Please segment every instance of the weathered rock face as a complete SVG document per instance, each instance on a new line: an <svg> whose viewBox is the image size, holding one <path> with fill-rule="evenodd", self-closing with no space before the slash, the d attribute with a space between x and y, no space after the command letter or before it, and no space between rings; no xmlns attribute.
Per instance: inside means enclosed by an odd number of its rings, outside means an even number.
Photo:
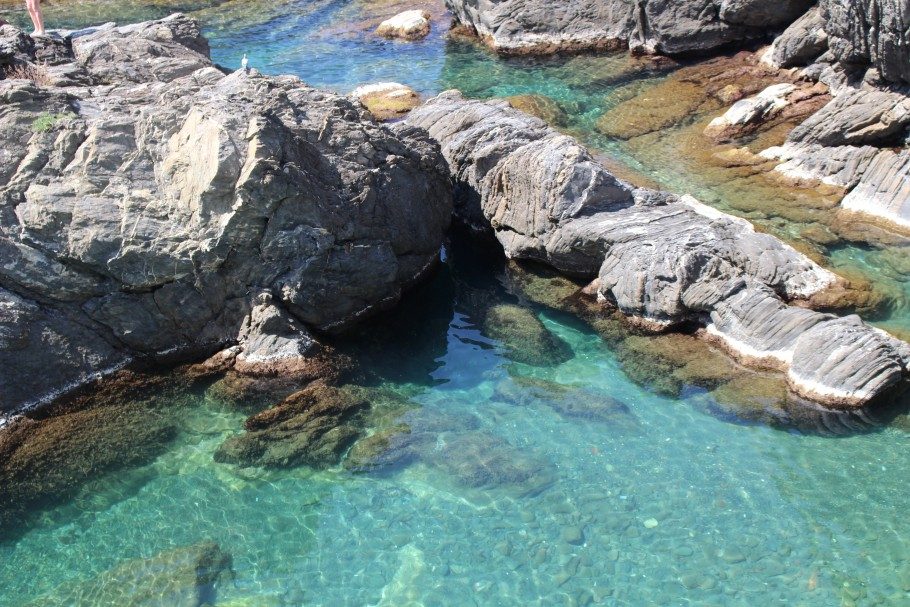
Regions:
<svg viewBox="0 0 910 607"><path fill-rule="evenodd" d="M631 0L596 0L585 2L568 2L550 3L525 0L446 0L446 4L455 17L455 22L473 31L497 51L508 54L543 53L566 49L616 48L625 44L635 25Z"/></svg>
<svg viewBox="0 0 910 607"><path fill-rule="evenodd" d="M910 83L910 3L906 0L821 0L820 4L831 51L841 64L851 69L864 70L870 67L876 68L883 78L891 82Z"/></svg>
<svg viewBox="0 0 910 607"><path fill-rule="evenodd" d="M754 0L644 0L603 0L550 3L537 0L447 0L446 4L454 14L457 23L474 31L497 51L510 54L555 52L559 50L630 47L642 50L669 54L712 49L732 42L765 37L768 28L787 25L811 6L812 0L792 0L771 4Z"/></svg>
<svg viewBox="0 0 910 607"><path fill-rule="evenodd" d="M847 192L842 204L845 209L878 218L903 231L910 229L910 191L907 187L910 171L905 144L910 130L910 98L903 89L866 87L845 87L839 90L835 98L791 132L785 145L763 151L762 156L782 161L775 170L783 175L808 185L819 183L841 187Z"/></svg>
<svg viewBox="0 0 910 607"><path fill-rule="evenodd" d="M251 71L226 75L213 67L197 25L180 14L166 19L122 28L104 28L74 40L68 64L79 77L49 86L44 80L0 79L0 230L2 310L0 409L9 410L135 357L175 352L191 355L236 342L242 325L272 322L249 316L255 296L267 292L274 314L290 318L286 333L269 342L246 335L250 358L269 356L270 348L304 354L309 346L288 336L305 326L323 330L341 329L375 309L395 303L403 287L420 277L435 261L452 209L445 166L434 142L409 125L379 126L354 101L313 89L292 77L265 77ZM0 60L37 68L37 42L8 27L1 29ZM45 371L34 381L19 381L39 367ZM17 318L35 320L20 328Z"/></svg>
<svg viewBox="0 0 910 607"><path fill-rule="evenodd" d="M474 228L492 230L510 258L541 260L561 271L593 279L598 298L615 302L619 309L651 328L660 328L686 321L707 324L710 332L738 356L785 370L797 369L787 376L794 391L831 406L856 406L886 392L909 374L898 352L906 346L858 321L846 332L838 318L787 305L786 301L809 297L836 282L834 276L773 237L755 232L748 222L728 216L688 198L633 187L613 177L571 138L559 135L534 118L522 114L503 102L467 101L456 92L446 92L412 112L406 121L424 128L439 142L458 186L457 215ZM797 344L810 330L828 340L828 345L811 353ZM806 372L816 364L827 371L823 374Z"/></svg>
<svg viewBox="0 0 910 607"><path fill-rule="evenodd" d="M825 22L820 8L816 6L812 8L790 26L776 39L763 59L771 65L782 68L787 68L807 65L824 53L828 47L828 37L825 31Z"/></svg>

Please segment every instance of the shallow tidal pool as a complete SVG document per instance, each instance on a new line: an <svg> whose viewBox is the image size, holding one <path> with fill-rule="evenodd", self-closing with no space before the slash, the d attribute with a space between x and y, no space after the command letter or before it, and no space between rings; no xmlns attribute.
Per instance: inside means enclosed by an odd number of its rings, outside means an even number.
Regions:
<svg viewBox="0 0 910 607"><path fill-rule="evenodd" d="M451 257L434 280L411 295L403 309L368 327L374 339L358 342L350 352L372 368L379 383L410 400L412 409L401 417L417 432L432 433L432 440L411 464L375 473L353 473L344 469L264 471L214 463L212 455L225 438L241 431L245 414L200 393L173 411L181 430L161 455L144 466L97 480L69 503L53 509L17 540L0 544L0 606L61 605L54 592L84 598L82 605L104 604L71 590L123 561L212 540L233 556L234 578L218 585L214 605L652 605L905 605L910 598L910 522L906 516L909 434L895 425L837 438L710 415L710 395L691 388L679 399L662 398L631 382L602 338L569 317L527 304L502 288L502 269ZM506 347L483 327L484 311L502 304L529 308L563 347L559 364L536 366L520 363L528 353ZM611 403L608 415L593 405Z"/></svg>
<svg viewBox="0 0 910 607"><path fill-rule="evenodd" d="M381 386L410 401L402 420L429 438L412 462L386 470L355 473L343 468L266 471L215 463L213 455L225 439L241 432L249 411L236 410L201 390L184 396L171 412L180 431L143 465L91 480L76 497L42 511L42 516L0 543L0 607L70 604L101 605L94 580L123 562L202 542L215 542L233 557L233 576L219 583L210 601L217 607L322 606L564 605L895 606L910 605L910 524L908 495L910 434L906 415L884 428L853 418L845 427L835 415L814 429L782 420L772 426L747 421L703 389L687 385L677 397L663 396L631 379L615 350L588 326L567 314L533 305L508 287L501 261L455 249L434 279L409 295L402 309L373 322L345 346ZM163 1L154 3L82 2L57 17L73 27L104 20L151 18L181 7L203 20L217 62L234 68L245 51L253 66L271 73L295 73L311 84L346 91L363 82L398 79L428 95L452 86L478 97L539 93L554 99L566 117L562 126L643 176L723 207L724 187L688 171L688 162L594 133L598 118L632 91L657 84L667 75L661 69L629 71L625 56L503 62L470 43L447 41L440 21L429 40L410 45L374 39L368 32L381 16L414 6L405 2L356 0L216 3ZM823 250L829 265L855 269L891 294L891 304L875 319L898 330L910 329L910 279L899 263L907 252L903 244L863 246L840 242ZM544 365L484 322L491 307L518 305L538 319L561 347L559 359ZM793 225L770 220L786 237ZM1 16L18 15L4 1Z"/></svg>

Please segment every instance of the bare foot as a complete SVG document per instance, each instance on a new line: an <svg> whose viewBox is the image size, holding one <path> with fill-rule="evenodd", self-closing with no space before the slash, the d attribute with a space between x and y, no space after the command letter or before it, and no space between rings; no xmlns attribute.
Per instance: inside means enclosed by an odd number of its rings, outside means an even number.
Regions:
<svg viewBox="0 0 910 607"><path fill-rule="evenodd" d="M46 31L42 29L43 30L35 30L32 35L33 36L44 36L46 35Z"/></svg>

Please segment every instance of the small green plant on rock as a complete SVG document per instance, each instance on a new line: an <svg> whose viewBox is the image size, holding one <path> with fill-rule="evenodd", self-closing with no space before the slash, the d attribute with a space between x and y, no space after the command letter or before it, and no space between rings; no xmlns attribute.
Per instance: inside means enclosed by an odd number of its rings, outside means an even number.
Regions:
<svg viewBox="0 0 910 607"><path fill-rule="evenodd" d="M37 133L43 133L51 131L57 123L63 120L74 118L75 114L68 112L54 114L46 113L41 115L32 122L32 130Z"/></svg>

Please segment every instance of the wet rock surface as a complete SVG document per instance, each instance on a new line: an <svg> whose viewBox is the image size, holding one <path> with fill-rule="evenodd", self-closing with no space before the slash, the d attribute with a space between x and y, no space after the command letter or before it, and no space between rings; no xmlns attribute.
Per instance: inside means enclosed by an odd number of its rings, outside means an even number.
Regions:
<svg viewBox="0 0 910 607"><path fill-rule="evenodd" d="M274 307L303 327L335 331L398 299L402 289L424 275L436 259L451 212L449 183L435 143L407 125L379 126L354 101L307 87L294 77L266 77L250 70L226 75L213 66L198 25L180 14L162 20L123 27L104 26L72 40L73 51L54 50L72 73L68 80L7 78L0 81L0 201L0 246L5 261L0 271L5 326L17 318L32 318L31 329L5 332L0 343L0 361L4 362L2 410L11 410L138 358L169 356L200 358L236 341L260 292L271 294ZM30 66L36 71L48 39L35 40L6 25L0 32L1 64ZM32 382L18 383L8 378L27 376L38 365L45 371ZM306 351L304 334L294 347ZM288 341L271 341L272 345L291 348ZM269 346L259 339L256 350Z"/></svg>
<svg viewBox="0 0 910 607"><path fill-rule="evenodd" d="M838 321L833 317L786 305L789 300L809 297L836 283L834 276L773 237L755 232L749 223L711 209L690 198L634 188L614 178L570 138L559 135L534 118L523 115L502 102L469 102L454 92L444 93L411 113L407 121L424 128L439 141L460 188L455 212L462 220L478 229L492 230L510 258L543 261L560 271L598 279L593 287L599 298L615 302L621 311L654 330L685 322L708 323L710 332L745 360L775 357L783 369L809 364L806 351L793 349L798 338L817 325L830 341L825 367L832 370L815 384L797 373L788 375L792 387L830 406L860 406L904 381L908 370L894 367L900 342L889 343L879 350L867 351L862 340L838 330ZM872 339L878 332L862 323L856 330ZM876 371L860 372L855 362L861 359ZM779 334L782 344L766 344L762 341Z"/></svg>

